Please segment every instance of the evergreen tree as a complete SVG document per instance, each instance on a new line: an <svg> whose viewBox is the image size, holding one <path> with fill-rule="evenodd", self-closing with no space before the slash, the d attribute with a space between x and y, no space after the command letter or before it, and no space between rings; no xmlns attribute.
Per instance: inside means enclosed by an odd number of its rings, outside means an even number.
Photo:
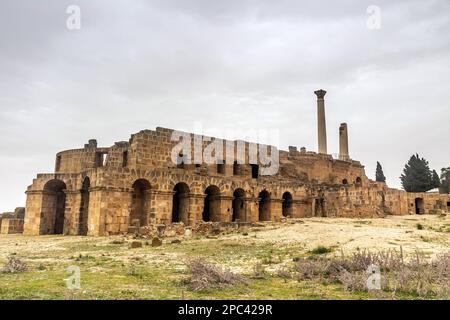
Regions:
<svg viewBox="0 0 450 320"><path fill-rule="evenodd" d="M434 169L432 172L432 187L435 188L440 188L441 184L440 178L438 174Z"/></svg>
<svg viewBox="0 0 450 320"><path fill-rule="evenodd" d="M381 164L378 162L377 161L376 174L376 181L379 182L386 183L386 178L383 171Z"/></svg>
<svg viewBox="0 0 450 320"><path fill-rule="evenodd" d="M441 171L441 181L440 192L442 193L446 193L446 194L450 193L450 167L446 168L442 168Z"/></svg>
<svg viewBox="0 0 450 320"><path fill-rule="evenodd" d="M406 165L400 178L403 186L404 190L408 192L425 192L433 189L432 173L430 170L428 162L424 158L420 158L418 154L414 154L410 159Z"/></svg>

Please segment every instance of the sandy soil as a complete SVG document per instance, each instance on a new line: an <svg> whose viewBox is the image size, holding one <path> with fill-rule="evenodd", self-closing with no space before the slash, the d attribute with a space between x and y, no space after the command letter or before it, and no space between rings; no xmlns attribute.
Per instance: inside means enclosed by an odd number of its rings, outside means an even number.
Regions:
<svg viewBox="0 0 450 320"><path fill-rule="evenodd" d="M388 249L397 249L401 247L405 253L412 253L418 250L433 258L436 254L450 252L450 217L430 216L392 216L384 219L362 219L326 218L311 218L276 224L268 224L264 227L249 230L249 235L237 234L221 235L219 239L226 241L235 241L252 245L274 244L281 247L288 247L294 245L303 247L305 252L320 245L335 248L335 252L347 254L359 249L367 249L376 251ZM71 244L76 244L77 252L82 252L83 245L100 247L110 245L113 240L124 237L98 237L46 236L32 237L17 235L0 235L0 259L4 259L11 254L16 253L23 255L37 255L43 259L48 253L49 259L58 259L50 253L60 252L62 258L71 255ZM193 245L200 246L219 240L202 238L189 240ZM129 249L129 253L121 252L119 259L126 259L136 256L137 252ZM163 259L176 259L177 254L172 254L168 248ZM422 230L418 229L417 224L422 226ZM169 242L170 238L164 241Z"/></svg>

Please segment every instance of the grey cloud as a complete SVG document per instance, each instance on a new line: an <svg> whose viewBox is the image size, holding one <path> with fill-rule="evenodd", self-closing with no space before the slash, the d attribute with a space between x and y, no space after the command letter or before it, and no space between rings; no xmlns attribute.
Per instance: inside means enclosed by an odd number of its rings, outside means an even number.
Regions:
<svg viewBox="0 0 450 320"><path fill-rule="evenodd" d="M52 171L55 153L63 149L79 147L90 138L98 138L100 144L109 145L142 129L160 126L191 130L197 120L207 127L223 129L227 128L280 129L280 148L294 145L316 150L315 88L327 89L326 103L330 150L337 153L337 131L340 121L349 123L351 155L367 165L367 174L372 178L377 160L382 162L390 185L399 186L398 178L404 163L412 153L419 152L437 169L449 165L450 150L442 147L448 134L450 62L450 2L443 0L381 1L256 1L159 0L155 1L43 1L7 0L0 3L0 130L1 166L0 195L0 211L24 204L23 192L36 173ZM82 9L82 29L70 32L65 26L66 6L77 3ZM366 29L366 7L377 4L382 9L382 28L378 32ZM8 182L14 181L14 189Z"/></svg>

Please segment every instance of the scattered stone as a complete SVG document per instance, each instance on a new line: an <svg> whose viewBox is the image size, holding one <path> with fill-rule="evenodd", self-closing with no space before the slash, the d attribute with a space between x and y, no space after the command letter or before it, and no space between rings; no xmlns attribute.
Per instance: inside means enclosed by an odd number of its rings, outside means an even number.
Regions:
<svg viewBox="0 0 450 320"><path fill-rule="evenodd" d="M166 228L166 225L162 224L160 224L156 226L157 232L157 236L160 238L164 237L165 232Z"/></svg>
<svg viewBox="0 0 450 320"><path fill-rule="evenodd" d="M162 240L160 238L156 237L155 236L152 240L151 246L153 247L157 247L162 246Z"/></svg>
<svg viewBox="0 0 450 320"><path fill-rule="evenodd" d="M170 242L173 244L180 244L182 241L178 239L175 239Z"/></svg>
<svg viewBox="0 0 450 320"><path fill-rule="evenodd" d="M124 244L124 241L122 240L115 240L111 242L111 244L118 245Z"/></svg>
<svg viewBox="0 0 450 320"><path fill-rule="evenodd" d="M185 238L191 238L192 236L192 230L190 228L186 228L184 235Z"/></svg>
<svg viewBox="0 0 450 320"><path fill-rule="evenodd" d="M143 246L141 241L134 241L132 242L131 243L131 247L132 249L137 248L142 248L142 246Z"/></svg>

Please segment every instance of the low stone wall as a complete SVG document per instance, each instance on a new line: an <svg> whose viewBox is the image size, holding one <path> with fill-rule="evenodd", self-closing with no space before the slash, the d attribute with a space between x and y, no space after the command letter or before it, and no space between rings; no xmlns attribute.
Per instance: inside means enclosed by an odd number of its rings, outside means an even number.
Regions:
<svg viewBox="0 0 450 320"><path fill-rule="evenodd" d="M192 226L188 226L181 223L176 223L167 225L161 224L154 224L136 229L131 229L129 233L133 233L137 236L148 238L159 237L159 238L180 236L189 237L194 235L205 236L212 236L221 234L240 233L244 232L250 228L255 227L262 227L271 222L264 223L246 223L224 222L201 222ZM283 219L284 222L287 219Z"/></svg>
<svg viewBox="0 0 450 320"><path fill-rule="evenodd" d="M1 218L0 230L0 234L19 234L23 233L24 220L22 219L8 218L3 218L2 220Z"/></svg>

